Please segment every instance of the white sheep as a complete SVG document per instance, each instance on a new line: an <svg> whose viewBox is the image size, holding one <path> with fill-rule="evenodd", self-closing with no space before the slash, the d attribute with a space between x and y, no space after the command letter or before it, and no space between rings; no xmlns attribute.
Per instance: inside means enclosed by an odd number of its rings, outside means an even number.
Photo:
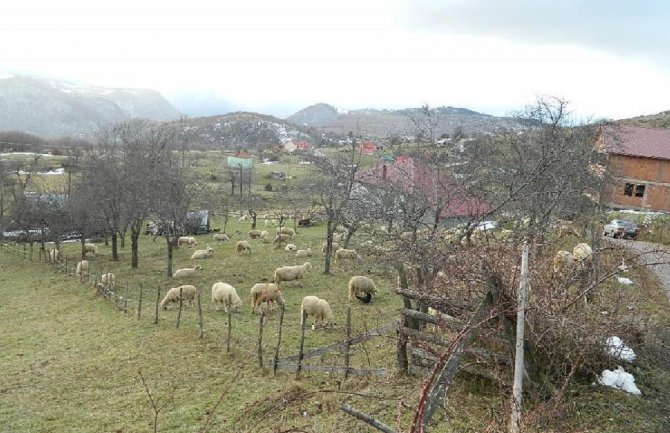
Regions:
<svg viewBox="0 0 670 433"><path fill-rule="evenodd" d="M192 254L191 259L204 259L208 257L212 254L214 250L208 245L206 250L197 250Z"/></svg>
<svg viewBox="0 0 670 433"><path fill-rule="evenodd" d="M248 233L249 237L252 239L256 239L261 237L262 231L260 230L250 230Z"/></svg>
<svg viewBox="0 0 670 433"><path fill-rule="evenodd" d="M339 243L335 242L333 242L332 245L332 251L336 251L340 247ZM322 254L326 255L327 246L327 242L323 242L322 245Z"/></svg>
<svg viewBox="0 0 670 433"><path fill-rule="evenodd" d="M284 234L289 236L290 237L294 236L295 235L295 231L291 228L287 227L283 226L285 227L281 227L281 232L279 227L278 229L277 227L276 233L279 234Z"/></svg>
<svg viewBox="0 0 670 433"><path fill-rule="evenodd" d="M110 291L114 291L115 289L115 275L112 273L106 273L101 276L101 283L105 289L109 290Z"/></svg>
<svg viewBox="0 0 670 433"><path fill-rule="evenodd" d="M243 223L248 221L249 220L249 216L245 215L242 215L242 216L238 218L238 223Z"/></svg>
<svg viewBox="0 0 670 433"><path fill-rule="evenodd" d="M237 254L240 255L244 254L251 253L252 248L248 241L244 240L237 242L235 248Z"/></svg>
<svg viewBox="0 0 670 433"><path fill-rule="evenodd" d="M278 245L279 243L287 241L290 237L290 236L286 234L282 234L276 236L273 241L273 244L277 244Z"/></svg>
<svg viewBox="0 0 670 433"><path fill-rule="evenodd" d="M291 252L296 251L297 248L296 245L292 244L287 244L284 249L285 249L286 252Z"/></svg>
<svg viewBox="0 0 670 433"><path fill-rule="evenodd" d="M261 233L260 238L263 243L265 243L269 242L269 235L268 231L263 230Z"/></svg>
<svg viewBox="0 0 670 433"><path fill-rule="evenodd" d="M212 303L219 303L223 304L226 314L230 308L235 308L239 312L243 304L234 287L226 283L218 282L212 286Z"/></svg>
<svg viewBox="0 0 670 433"><path fill-rule="evenodd" d="M574 248L572 252L573 257L577 263L587 262L590 261L592 254L592 248L588 244L584 243L578 243Z"/></svg>
<svg viewBox="0 0 670 433"><path fill-rule="evenodd" d="M361 258L354 249L346 249L340 248L335 251L335 256L334 263L339 264L343 260L360 260Z"/></svg>
<svg viewBox="0 0 670 433"><path fill-rule="evenodd" d="M78 262L76 266L76 270L75 272L76 276L82 278L86 276L88 276L89 266L89 261L87 260L83 260L79 262Z"/></svg>
<svg viewBox="0 0 670 433"><path fill-rule="evenodd" d="M575 262L572 254L568 251L562 250L558 250L553 259L553 269L554 273L560 273L569 270L574 266Z"/></svg>
<svg viewBox="0 0 670 433"><path fill-rule="evenodd" d="M98 246L93 243L85 243L84 247L85 253L89 253L89 252L95 255L99 254L98 253Z"/></svg>
<svg viewBox="0 0 670 433"><path fill-rule="evenodd" d="M286 304L278 286L272 283L257 283L251 288L250 295L251 300L252 314L259 308L262 302L267 302L269 311L272 309L272 304L276 302L283 306Z"/></svg>
<svg viewBox="0 0 670 433"><path fill-rule="evenodd" d="M182 236L178 238L178 242L177 243L179 247L183 244L189 245L193 245L197 246L198 244L197 240L192 236Z"/></svg>
<svg viewBox="0 0 670 433"><path fill-rule="evenodd" d="M378 290L373 281L369 278L365 276L355 276L350 279L348 286L348 293L349 301L352 301L354 297L366 303L370 302L372 295L378 294ZM362 297L358 296L360 293L364 293L368 296Z"/></svg>
<svg viewBox="0 0 670 433"><path fill-rule="evenodd" d="M181 268L176 270L173 274L173 278L178 278L189 277L193 276L196 272L198 270L203 270L202 266L198 265L194 266L196 267L190 268Z"/></svg>
<svg viewBox="0 0 670 433"><path fill-rule="evenodd" d="M301 326L304 325L304 321L307 316L314 316L314 321L311 328L315 331L317 322L320 322L322 325L327 324L334 324L334 316L328 302L315 296L306 296L302 299L301 308Z"/></svg>
<svg viewBox="0 0 670 433"><path fill-rule="evenodd" d="M54 249L50 251L49 252L49 260L54 263L59 261L60 259L60 253L59 249Z"/></svg>
<svg viewBox="0 0 670 433"><path fill-rule="evenodd" d="M308 257L312 255L312 253L311 248L308 248L304 250L303 249L299 250L296 251L296 257Z"/></svg>
<svg viewBox="0 0 670 433"><path fill-rule="evenodd" d="M343 239L344 235L339 233L335 234L334 233L333 238L332 237L334 243L341 243Z"/></svg>
<svg viewBox="0 0 670 433"><path fill-rule="evenodd" d="M275 269L274 274L273 280L275 284L279 284L283 281L291 281L299 279L303 277L307 270L311 268L312 266L310 262L306 262L302 265L290 266L286 266Z"/></svg>
<svg viewBox="0 0 670 433"><path fill-rule="evenodd" d="M192 305L194 299L197 293L196 287L191 285L183 285L175 288L172 288L168 291L163 299L160 304L161 308L167 309L167 304L173 302L179 302L181 292L181 299L187 301L189 306Z"/></svg>
<svg viewBox="0 0 670 433"><path fill-rule="evenodd" d="M230 240L228 234L224 233L217 233L213 235L214 240L217 241L221 241L221 242Z"/></svg>

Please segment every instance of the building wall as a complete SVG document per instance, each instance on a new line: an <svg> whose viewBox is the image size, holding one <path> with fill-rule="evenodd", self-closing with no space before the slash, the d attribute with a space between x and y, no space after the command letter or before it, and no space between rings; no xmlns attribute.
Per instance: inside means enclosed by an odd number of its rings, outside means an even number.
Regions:
<svg viewBox="0 0 670 433"><path fill-rule="evenodd" d="M617 206L658 211L670 211L670 161L666 160L618 155L609 155L608 169L614 180L614 184L608 191L608 203ZM636 192L640 187L644 187L644 194L640 197L636 196Z"/></svg>

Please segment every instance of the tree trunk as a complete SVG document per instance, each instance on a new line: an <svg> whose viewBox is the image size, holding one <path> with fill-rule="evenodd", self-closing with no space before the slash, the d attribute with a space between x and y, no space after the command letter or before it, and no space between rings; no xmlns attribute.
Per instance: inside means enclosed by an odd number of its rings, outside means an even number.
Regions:
<svg viewBox="0 0 670 433"><path fill-rule="evenodd" d="M131 268L136 269L138 268L138 244L142 226L142 222L138 222L131 224Z"/></svg>
<svg viewBox="0 0 670 433"><path fill-rule="evenodd" d="M528 260L529 248L526 242L523 251L522 258L520 284L519 288L517 310L516 337L516 344L513 385L513 392L510 433L519 433L521 426L521 412L524 370L524 341L526 293L528 281Z"/></svg>
<svg viewBox="0 0 670 433"><path fill-rule="evenodd" d="M167 276L169 280L171 278L173 273L172 269L173 263L173 250L174 244L170 238L170 236L166 236L167 248Z"/></svg>
<svg viewBox="0 0 670 433"><path fill-rule="evenodd" d="M333 232L334 226L333 228L333 223L332 218L329 217L327 224L327 240L326 253L324 259L324 274L331 274L331 262L332 252Z"/></svg>
<svg viewBox="0 0 670 433"><path fill-rule="evenodd" d="M85 240L86 237L84 233L82 232L80 240L81 248L81 258L83 261L86 257Z"/></svg>
<svg viewBox="0 0 670 433"><path fill-rule="evenodd" d="M112 259L113 261L117 261L119 260L118 253L118 234L115 230L112 234L111 238L112 248Z"/></svg>

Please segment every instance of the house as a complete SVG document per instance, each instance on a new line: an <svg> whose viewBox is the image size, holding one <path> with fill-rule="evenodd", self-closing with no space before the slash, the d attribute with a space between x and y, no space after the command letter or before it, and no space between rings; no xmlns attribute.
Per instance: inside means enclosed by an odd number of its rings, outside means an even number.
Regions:
<svg viewBox="0 0 670 433"><path fill-rule="evenodd" d="M360 173L359 182L365 185L376 185L385 184L403 191L403 192L429 204L434 208L440 207L439 220L471 220L483 215L491 209L491 205L467 191L467 187L452 176L442 173L436 172L434 167L414 158L406 156L398 156L389 162L389 158L384 158L374 167Z"/></svg>
<svg viewBox="0 0 670 433"><path fill-rule="evenodd" d="M307 142L303 141L297 141L295 142L296 150L301 151L308 151L311 149L311 145Z"/></svg>
<svg viewBox="0 0 670 433"><path fill-rule="evenodd" d="M365 141L360 143L359 147L359 151L361 154L368 155L373 155L378 147L372 142L368 141Z"/></svg>
<svg viewBox="0 0 670 433"><path fill-rule="evenodd" d="M670 211L670 129L659 129L624 126L615 128L611 127L602 129L598 144L600 148L607 152L607 172L614 182L608 188L604 197L604 204L614 207L654 211Z"/></svg>

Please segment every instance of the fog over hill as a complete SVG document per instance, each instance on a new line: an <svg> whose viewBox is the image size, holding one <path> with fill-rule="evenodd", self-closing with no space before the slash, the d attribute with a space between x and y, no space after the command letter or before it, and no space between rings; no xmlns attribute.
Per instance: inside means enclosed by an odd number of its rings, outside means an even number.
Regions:
<svg viewBox="0 0 670 433"><path fill-rule="evenodd" d="M109 88L93 86L84 86L61 81L33 78L22 76L12 76L0 79L0 130L17 130L37 134L47 138L66 135L81 136L94 135L101 125L132 118L145 118L161 121L179 118L181 113L175 108L159 93L153 90L140 89Z"/></svg>

